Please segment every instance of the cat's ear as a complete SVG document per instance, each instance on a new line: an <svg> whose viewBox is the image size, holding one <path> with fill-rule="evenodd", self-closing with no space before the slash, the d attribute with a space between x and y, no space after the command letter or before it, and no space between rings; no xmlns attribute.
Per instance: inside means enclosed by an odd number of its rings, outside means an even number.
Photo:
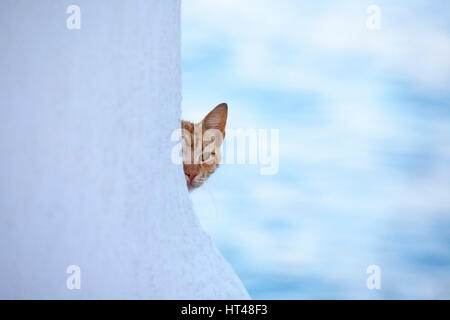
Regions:
<svg viewBox="0 0 450 320"><path fill-rule="evenodd" d="M216 129L221 131L224 136L225 132L225 127L226 125L228 108L226 103L221 103L208 113L203 120L203 126L205 131L211 129Z"/></svg>

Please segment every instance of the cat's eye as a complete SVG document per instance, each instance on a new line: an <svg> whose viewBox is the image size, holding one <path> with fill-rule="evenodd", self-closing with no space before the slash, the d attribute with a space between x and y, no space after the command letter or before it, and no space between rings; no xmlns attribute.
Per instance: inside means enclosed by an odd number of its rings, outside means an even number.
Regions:
<svg viewBox="0 0 450 320"><path fill-rule="evenodd" d="M207 162L212 159L212 158L215 154L215 152L203 152L202 155L202 162Z"/></svg>

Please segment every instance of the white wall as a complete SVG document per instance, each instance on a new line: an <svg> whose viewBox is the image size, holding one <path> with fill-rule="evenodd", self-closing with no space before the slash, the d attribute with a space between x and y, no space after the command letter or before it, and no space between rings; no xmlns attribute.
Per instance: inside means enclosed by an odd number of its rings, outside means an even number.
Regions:
<svg viewBox="0 0 450 320"><path fill-rule="evenodd" d="M249 298L245 288L202 229L191 207L181 167L170 163L171 131L179 126L181 92L180 63L180 0L91 1L90 0L1 1L0 9L0 291L1 298ZM66 29L66 7L75 3L81 7L81 30ZM81 290L70 290L66 288L67 265L79 265L81 269Z"/></svg>

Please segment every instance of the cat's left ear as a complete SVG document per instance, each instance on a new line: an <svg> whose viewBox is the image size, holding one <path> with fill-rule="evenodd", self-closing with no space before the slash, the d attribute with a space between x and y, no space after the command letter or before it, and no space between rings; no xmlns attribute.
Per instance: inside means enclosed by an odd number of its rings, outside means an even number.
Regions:
<svg viewBox="0 0 450 320"><path fill-rule="evenodd" d="M208 113L203 120L203 126L205 131L211 129L216 129L221 131L224 136L225 134L225 127L226 125L228 108L226 103L221 103Z"/></svg>

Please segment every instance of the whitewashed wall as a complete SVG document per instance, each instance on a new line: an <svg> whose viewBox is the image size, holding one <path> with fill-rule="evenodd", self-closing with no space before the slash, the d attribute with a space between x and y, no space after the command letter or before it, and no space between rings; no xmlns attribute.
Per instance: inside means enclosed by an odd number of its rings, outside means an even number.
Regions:
<svg viewBox="0 0 450 320"><path fill-rule="evenodd" d="M0 298L194 298L249 298L245 288L202 229L191 207L181 167L170 162L170 132L179 125L181 92L180 63L180 0L135 0L131 1L91 0L61 1L47 0L31 1L3 0L0 7ZM66 28L67 6L77 4L81 10L81 29L70 30ZM81 289L68 290L66 267L77 264L81 269Z"/></svg>

